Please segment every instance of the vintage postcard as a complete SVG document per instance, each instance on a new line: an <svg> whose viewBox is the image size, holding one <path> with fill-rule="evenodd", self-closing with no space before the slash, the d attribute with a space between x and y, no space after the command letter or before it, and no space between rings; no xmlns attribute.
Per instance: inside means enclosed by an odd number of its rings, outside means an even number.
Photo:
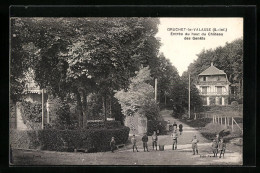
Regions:
<svg viewBox="0 0 260 173"><path fill-rule="evenodd" d="M243 17L233 17L218 18L210 17L78 17L10 17L10 109L9 128L10 149L9 162L11 166L24 165L171 165L243 165L243 25Z"/></svg>

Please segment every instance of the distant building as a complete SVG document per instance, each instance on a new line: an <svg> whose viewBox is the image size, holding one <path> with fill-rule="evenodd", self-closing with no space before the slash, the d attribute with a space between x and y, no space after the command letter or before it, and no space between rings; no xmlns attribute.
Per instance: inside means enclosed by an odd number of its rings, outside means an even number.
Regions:
<svg viewBox="0 0 260 173"><path fill-rule="evenodd" d="M230 82L229 82L226 74L224 71L217 68L211 62L211 66L199 74L196 86L203 101L203 105L207 106L212 105L226 105L228 104L229 92L229 88Z"/></svg>

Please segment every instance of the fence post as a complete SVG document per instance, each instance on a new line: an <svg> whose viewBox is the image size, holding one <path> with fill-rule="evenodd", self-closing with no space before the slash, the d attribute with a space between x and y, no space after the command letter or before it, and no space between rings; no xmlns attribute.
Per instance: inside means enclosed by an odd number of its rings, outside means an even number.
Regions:
<svg viewBox="0 0 260 173"><path fill-rule="evenodd" d="M229 127L229 117L227 117L227 123Z"/></svg>
<svg viewBox="0 0 260 173"><path fill-rule="evenodd" d="M221 119L221 126L222 124L222 117L220 117Z"/></svg>
<svg viewBox="0 0 260 173"><path fill-rule="evenodd" d="M196 113L194 113L195 117L194 115L194 120L196 120Z"/></svg>
<svg viewBox="0 0 260 173"><path fill-rule="evenodd" d="M232 120L231 124L232 128L232 133L233 131L233 118L232 116Z"/></svg>
<svg viewBox="0 0 260 173"><path fill-rule="evenodd" d="M212 118L213 124L216 122L213 120L215 120L213 115Z"/></svg>
<svg viewBox="0 0 260 173"><path fill-rule="evenodd" d="M223 117L225 118L225 127L227 127L226 120L227 117Z"/></svg>

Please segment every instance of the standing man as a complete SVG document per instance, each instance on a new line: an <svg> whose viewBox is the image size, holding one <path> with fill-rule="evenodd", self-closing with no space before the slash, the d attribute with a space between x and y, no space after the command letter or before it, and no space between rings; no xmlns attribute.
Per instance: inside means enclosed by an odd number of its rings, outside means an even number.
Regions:
<svg viewBox="0 0 260 173"><path fill-rule="evenodd" d="M162 126L160 121L159 124L157 126L157 135L160 135L162 132Z"/></svg>
<svg viewBox="0 0 260 173"><path fill-rule="evenodd" d="M152 136L152 141L153 151L155 146L157 151L157 142L158 138L155 130L154 133Z"/></svg>
<svg viewBox="0 0 260 173"><path fill-rule="evenodd" d="M225 145L224 140L225 139L221 138L219 144L218 145L218 149L220 153L219 159L220 158L221 158L222 153L224 158L224 155L226 147L226 143Z"/></svg>
<svg viewBox="0 0 260 173"><path fill-rule="evenodd" d="M148 149L147 141L148 143L148 137L146 133L145 133L143 137L142 138L144 151L145 153L145 147L147 151L148 152L149 152Z"/></svg>
<svg viewBox="0 0 260 173"><path fill-rule="evenodd" d="M133 153L135 148L138 153L138 150L136 144L137 141L134 134L131 140L131 141L133 145Z"/></svg>
<svg viewBox="0 0 260 173"><path fill-rule="evenodd" d="M173 131L176 130L177 130L177 125L175 121L174 120L173 127Z"/></svg>
<svg viewBox="0 0 260 173"><path fill-rule="evenodd" d="M179 128L180 136L182 133L183 129L183 125L181 124L179 124Z"/></svg>
<svg viewBox="0 0 260 173"><path fill-rule="evenodd" d="M110 143L111 151L111 152L115 152L114 151L116 148L116 143L114 138L113 136Z"/></svg>
<svg viewBox="0 0 260 173"><path fill-rule="evenodd" d="M196 137L196 136L195 134L192 140L191 140L193 152L193 155L195 155L195 150L198 155L198 149L197 144L199 141Z"/></svg>
<svg viewBox="0 0 260 173"><path fill-rule="evenodd" d="M214 138L211 146L212 147L212 151L214 155L213 157L217 157L218 151L218 145L216 140Z"/></svg>
<svg viewBox="0 0 260 173"><path fill-rule="evenodd" d="M216 139L217 145L220 141L220 139L219 134L216 134L215 141Z"/></svg>
<svg viewBox="0 0 260 173"><path fill-rule="evenodd" d="M177 147L177 139L178 137L177 130L174 130L171 136L173 140L172 150L176 149L175 150L178 148Z"/></svg>

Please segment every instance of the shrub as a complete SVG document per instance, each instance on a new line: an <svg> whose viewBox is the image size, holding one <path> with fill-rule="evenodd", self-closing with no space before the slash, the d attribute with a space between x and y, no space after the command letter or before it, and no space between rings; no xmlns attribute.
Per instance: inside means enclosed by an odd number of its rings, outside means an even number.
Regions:
<svg viewBox="0 0 260 173"><path fill-rule="evenodd" d="M216 134L218 134L225 129L226 129L224 125L210 123L208 124L201 130L201 134L208 139L210 139L210 140L216 137Z"/></svg>
<svg viewBox="0 0 260 173"><path fill-rule="evenodd" d="M88 122L87 125L87 129L93 129L108 128L106 129L119 128L121 126L121 122L119 121L105 121L107 122L101 121L96 121L91 122Z"/></svg>
<svg viewBox="0 0 260 173"><path fill-rule="evenodd" d="M167 123L166 121L162 121L148 120L147 125L147 131L148 135L152 135L154 131L159 130L157 129L160 128L162 129L159 129L160 131L160 135L165 134L167 134ZM161 123L161 126L158 124Z"/></svg>
<svg viewBox="0 0 260 173"><path fill-rule="evenodd" d="M11 146L14 148L34 149L38 149L36 148L40 147L40 144L37 137L37 131L33 130L23 131L15 130L11 130L9 134L9 138Z"/></svg>
<svg viewBox="0 0 260 173"><path fill-rule="evenodd" d="M238 102L236 101L232 101L231 104L231 106L238 106Z"/></svg>
<svg viewBox="0 0 260 173"><path fill-rule="evenodd" d="M47 129L35 131L31 130L32 131L15 131L10 134L10 142L13 148L26 148L24 149L32 148L37 149L35 148L40 148L44 150L57 151L68 151L68 150L72 151L75 149L80 149L89 150L94 148L96 152L97 151L106 151L110 149L110 141L112 137L115 137L116 143L119 144L125 144L128 139L130 128L124 126L114 129L94 129L72 130L67 130ZM65 141L67 144L67 148L64 147Z"/></svg>
<svg viewBox="0 0 260 173"><path fill-rule="evenodd" d="M31 129L40 129L41 127L42 112L42 108L40 103L33 103L26 101L22 101L22 111L21 115L23 120L27 127L29 127Z"/></svg>

